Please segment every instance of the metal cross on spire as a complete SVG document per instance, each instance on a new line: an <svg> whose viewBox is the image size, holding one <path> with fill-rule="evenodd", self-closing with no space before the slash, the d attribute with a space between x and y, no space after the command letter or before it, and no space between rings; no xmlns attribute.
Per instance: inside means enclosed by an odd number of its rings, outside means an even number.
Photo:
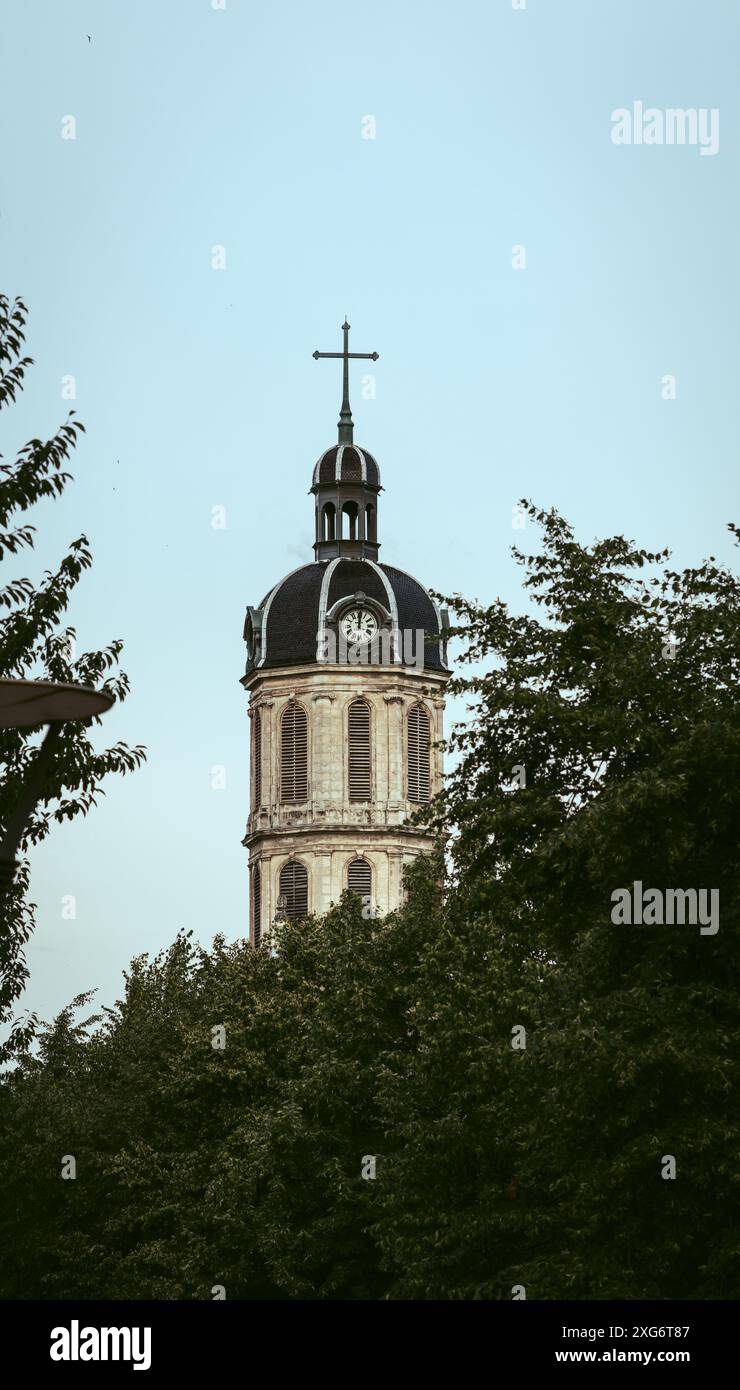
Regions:
<svg viewBox="0 0 740 1390"><path fill-rule="evenodd" d="M313 356L315 360L322 358L343 359L343 396L338 425L338 443L343 444L351 444L353 440L353 424L349 399L349 359L370 359L377 362L379 356L378 352L368 353L350 352L348 348L348 336L350 327L345 316L345 321L342 326L343 334L343 352L324 352L314 351Z"/></svg>

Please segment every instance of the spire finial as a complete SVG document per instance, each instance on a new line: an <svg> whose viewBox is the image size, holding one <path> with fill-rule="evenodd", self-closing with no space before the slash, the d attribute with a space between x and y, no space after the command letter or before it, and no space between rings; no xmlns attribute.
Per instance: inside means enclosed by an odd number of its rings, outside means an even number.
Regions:
<svg viewBox="0 0 740 1390"><path fill-rule="evenodd" d="M353 425L349 397L349 359L368 359L376 361L380 355L376 352L370 353L350 352L348 347L350 326L345 315L345 319L342 325L343 337L343 352L324 352L314 351L313 356L315 360L322 358L341 358L343 362L343 395L338 424L338 444L351 444L353 440Z"/></svg>

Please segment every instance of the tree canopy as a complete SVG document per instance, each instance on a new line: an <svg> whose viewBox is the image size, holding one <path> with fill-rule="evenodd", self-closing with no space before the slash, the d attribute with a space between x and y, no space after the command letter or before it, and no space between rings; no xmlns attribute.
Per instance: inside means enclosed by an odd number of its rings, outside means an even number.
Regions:
<svg viewBox="0 0 740 1390"><path fill-rule="evenodd" d="M123 643L117 639L101 650L75 652L76 630L64 621L74 590L93 562L86 536L80 535L73 541L55 570L47 570L37 584L27 577L12 577L0 587L0 676L74 683L107 691L121 702L129 690L127 675L117 667ZM109 774L131 772L143 759L143 749L119 742L99 752L94 746L88 720L66 723L56 747L43 796L30 821L23 849L44 840L54 823L88 813ZM59 497L72 479L66 466L84 428L72 412L49 439L32 438L22 447L13 462L0 464L0 563L34 547L35 527L26 516L41 499ZM0 1065L30 1041L37 1020L15 1014L16 1006L29 977L23 952L35 925L34 907L29 898L29 862L21 861L12 890L0 899L0 1028L6 1035L0 1046ZM22 300L0 295L0 410L14 403L33 359L24 353L27 310ZM1 729L0 734L0 825L5 826L33 761L38 742L33 729Z"/></svg>
<svg viewBox="0 0 740 1390"><path fill-rule="evenodd" d="M673 571L667 551L647 553L619 536L584 547L561 516L527 508L543 544L521 562L532 605L526 614L449 598L466 651L453 691L468 698L471 717L448 740L457 760L429 816L440 850L412 866L404 906L384 919L367 919L351 893L322 919L282 923L258 950L220 936L209 950L181 934L162 956L134 961L120 1002L80 1023L70 1005L0 1086L0 1170L5 1198L0 1218L0 1297L148 1298L335 1299L709 1299L738 1297L738 859L740 731L737 716L740 598L736 576L711 558L696 569ZM648 889L718 892L719 930L703 933L700 923L616 922L613 895L638 883ZM62 1178L65 1157L75 1159L75 1179Z"/></svg>

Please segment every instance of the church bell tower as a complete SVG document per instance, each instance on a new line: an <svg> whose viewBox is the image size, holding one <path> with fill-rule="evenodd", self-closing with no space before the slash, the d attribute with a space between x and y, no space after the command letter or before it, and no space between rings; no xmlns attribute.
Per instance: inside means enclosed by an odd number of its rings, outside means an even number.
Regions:
<svg viewBox="0 0 740 1390"><path fill-rule="evenodd" d="M349 324L344 321L342 352L312 354L342 360L343 392L337 443L321 454L313 470L311 487L315 508L314 561L291 572L269 590L260 604L247 610L244 632L248 658L242 683L249 694L250 740L250 810L244 842L249 851L250 937L254 946L265 940L276 917L325 913L347 888L359 894L367 911L382 915L400 905L404 866L432 847L431 837L410 818L442 785L442 754L436 745L442 736L448 619L421 584L404 570L379 559L378 501L382 488L377 460L356 444L349 400L349 361L358 358L377 360L379 354L349 352Z"/></svg>

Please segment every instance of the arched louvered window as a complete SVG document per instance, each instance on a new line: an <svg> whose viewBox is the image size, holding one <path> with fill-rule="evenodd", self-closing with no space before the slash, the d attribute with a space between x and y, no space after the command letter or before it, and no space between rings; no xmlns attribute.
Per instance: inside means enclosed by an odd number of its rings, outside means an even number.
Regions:
<svg viewBox="0 0 740 1390"><path fill-rule="evenodd" d="M279 884L279 893L285 900L285 911L288 918L297 919L305 917L308 912L308 874L305 865L290 860L281 870Z"/></svg>
<svg viewBox="0 0 740 1390"><path fill-rule="evenodd" d="M252 926L253 942L256 947L260 945L261 937L261 866L258 864L254 867L252 879Z"/></svg>
<svg viewBox="0 0 740 1390"><path fill-rule="evenodd" d="M306 713L301 705L291 701L284 710L281 725L281 802L300 802L308 799L308 730Z"/></svg>
<svg viewBox="0 0 740 1390"><path fill-rule="evenodd" d="M357 699L350 705L348 713L348 762L349 798L351 802L371 800L371 748L370 707L365 699Z"/></svg>
<svg viewBox="0 0 740 1390"><path fill-rule="evenodd" d="M408 716L408 799L420 803L430 801L430 725L428 712L420 703L411 709Z"/></svg>
<svg viewBox="0 0 740 1390"><path fill-rule="evenodd" d="M365 859L356 858L349 863L347 874L347 881L349 890L357 894L362 898L370 898L372 893L372 870L370 865Z"/></svg>
<svg viewBox="0 0 740 1390"><path fill-rule="evenodd" d="M261 712L256 710L253 721L253 756L254 778L254 809L258 810L262 803L262 745Z"/></svg>

